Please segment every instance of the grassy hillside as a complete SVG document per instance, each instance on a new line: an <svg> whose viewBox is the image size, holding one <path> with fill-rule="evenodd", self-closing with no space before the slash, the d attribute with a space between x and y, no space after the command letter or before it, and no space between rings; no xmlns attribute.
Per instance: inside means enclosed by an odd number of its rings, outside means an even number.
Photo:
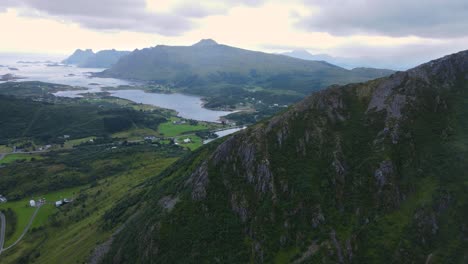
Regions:
<svg viewBox="0 0 468 264"><path fill-rule="evenodd" d="M37 140L43 142L54 142L64 135L68 135L72 138L81 138L91 136L103 136L129 129L135 126L148 127L156 128L161 123L165 121L164 117L155 113L150 115L130 109L113 106L101 107L96 104L77 103L61 104L54 104L46 102L39 102L28 99L19 99L0 95L0 125L2 128L0 131L0 144L5 144L12 140L17 140L22 138Z"/></svg>
<svg viewBox="0 0 468 264"><path fill-rule="evenodd" d="M0 263L63 263L64 259L68 263L83 263L88 261L96 246L108 240L116 230L107 226L103 219L104 215L120 201L126 200L141 191L140 185L149 178L163 170L186 152L181 148L173 146L164 146L156 147L149 144L141 144L130 146L121 146L116 149L99 146L80 147L76 149L45 155L43 159L4 168L0 168L0 177L2 192L12 199L18 199L0 205L0 209L7 214L7 245L11 244L23 230L35 209L27 206L29 199L43 197L52 203L61 198L73 199L73 202L57 209L53 204L46 204L40 208L31 229L19 244L0 255Z"/></svg>
<svg viewBox="0 0 468 264"><path fill-rule="evenodd" d="M387 75L391 72L362 69L358 71L351 71L320 61L307 61L284 56L251 51L218 44L211 40L204 40L192 46L158 46L141 50L137 50L119 60L114 66L100 74L99 76L149 81L178 89L188 93L203 95L208 97L210 102L222 105L229 105L241 102L250 93L251 97L264 98L275 97L275 91L288 92L296 92L292 95L276 96L275 103L288 103L295 102L312 92L332 84L340 84L363 81ZM252 91L251 87L259 87L265 89L263 93Z"/></svg>
<svg viewBox="0 0 468 264"><path fill-rule="evenodd" d="M136 215L116 237L103 263L407 263L464 263L468 260L466 220L468 216L467 174L468 136L468 52L465 51L380 80L340 87L333 87L313 95L282 114L239 133L223 142L212 143L183 159L147 183L145 194L130 199L141 205L140 210L128 205L128 201L120 203L105 219L109 224L118 226L129 214Z"/></svg>
<svg viewBox="0 0 468 264"><path fill-rule="evenodd" d="M52 97L51 94L59 91L70 90L79 90L83 89L66 85L46 83L37 81L26 81L24 82L12 82L0 83L0 95L8 96L23 97L44 97L42 98Z"/></svg>

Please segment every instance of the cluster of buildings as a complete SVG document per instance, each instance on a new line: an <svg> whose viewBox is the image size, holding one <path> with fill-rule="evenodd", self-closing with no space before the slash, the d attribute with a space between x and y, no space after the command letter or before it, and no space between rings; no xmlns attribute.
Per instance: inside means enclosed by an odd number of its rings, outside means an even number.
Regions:
<svg viewBox="0 0 468 264"><path fill-rule="evenodd" d="M172 122L174 125L180 125L185 124L188 122L184 120L177 120Z"/></svg>
<svg viewBox="0 0 468 264"><path fill-rule="evenodd" d="M29 205L32 207L39 207L45 204L46 203L46 199L44 198L42 198L37 201L33 200L34 199L30 200ZM70 203L71 201L72 200L66 198L55 202L55 206L57 207L61 207L63 205Z"/></svg>

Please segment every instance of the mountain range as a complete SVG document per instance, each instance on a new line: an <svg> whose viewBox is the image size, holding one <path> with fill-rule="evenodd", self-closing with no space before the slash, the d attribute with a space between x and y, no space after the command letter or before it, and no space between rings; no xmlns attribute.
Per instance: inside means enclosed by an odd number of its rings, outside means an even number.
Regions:
<svg viewBox="0 0 468 264"><path fill-rule="evenodd" d="M139 193L126 198L105 215L104 219L109 226L123 226L106 245L111 244L103 263L396 263L466 263L468 259L468 194L467 190L468 148L468 50L421 65L405 72L397 72L388 77L361 83L330 87L312 95L282 113L234 135L211 143L180 160L168 169L140 186ZM228 65L234 58L227 53L236 51L240 61L244 61L245 51L211 43L203 43L193 47L159 47L134 53L122 60L107 73L124 73L121 67L127 68L139 58L145 63L154 62L158 68L167 65L167 73L178 67L193 71L189 66L177 65L170 55L185 54L189 61L206 62L206 69L216 69L219 61L201 60L216 50L218 58L223 57L229 70L238 67L237 71L250 71L250 66ZM343 69L321 62L302 62L254 53L253 61L268 65L258 69L258 74L264 75L278 60L288 65L297 63L309 70L324 73L323 69L343 72ZM165 58L163 63L154 58Z"/></svg>
<svg viewBox="0 0 468 264"><path fill-rule="evenodd" d="M297 49L289 52L285 52L280 54L287 56L301 59L305 60L322 61L326 61L335 65L348 69L361 68L361 67L368 68L383 68L396 69L398 70L407 69L413 66L409 65L404 65L400 62L393 62L388 59L365 57L337 57L326 54L313 54L304 49Z"/></svg>
<svg viewBox="0 0 468 264"><path fill-rule="evenodd" d="M98 76L154 82L171 86L186 88L186 92L190 92L205 95L211 95L218 90L232 87L247 86L257 86L272 90L283 90L294 91L305 94L332 84L340 84L363 81L388 75L394 71L366 69L359 71L352 71L321 61L308 61L277 55L247 50L220 44L210 39L205 39L191 46L167 46L161 45L141 50L136 50L127 56L123 57L113 66Z"/></svg>
<svg viewBox="0 0 468 264"><path fill-rule="evenodd" d="M83 50L77 49L71 56L61 62L67 64L77 65L78 67L91 68L108 68L115 64L119 59L126 55L131 53L128 51L118 51L113 49L111 50L103 50L95 53L90 49Z"/></svg>

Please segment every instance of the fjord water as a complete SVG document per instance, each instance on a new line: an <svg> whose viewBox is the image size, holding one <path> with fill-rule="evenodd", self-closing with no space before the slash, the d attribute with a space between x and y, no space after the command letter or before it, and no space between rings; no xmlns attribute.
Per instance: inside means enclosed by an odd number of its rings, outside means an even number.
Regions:
<svg viewBox="0 0 468 264"><path fill-rule="evenodd" d="M105 70L101 68L80 68L73 66L58 64L59 58L55 56L52 57L43 55L27 55L5 54L0 54L0 75L11 74L23 78L16 81L38 81L76 86L82 87L90 90L90 92L99 91L101 87L109 86L130 85L128 81L110 78L93 78L90 74Z"/></svg>
<svg viewBox="0 0 468 264"><path fill-rule="evenodd" d="M197 120L201 121L218 122L220 117L230 114L232 112L222 111L216 111L203 108L203 104L200 97L176 93L171 94L147 93L141 90L117 90L115 91L110 91L111 95L117 97L127 99L138 103L149 104L164 108L173 109L177 111L179 116L189 119Z"/></svg>
<svg viewBox="0 0 468 264"><path fill-rule="evenodd" d="M80 68L73 66L62 65L54 62L60 60L57 58L52 58L44 56L12 56L0 55L0 75L11 74L23 78L16 81L39 81L83 87L83 90L61 91L54 94L55 96L72 98L81 97L80 94L87 93L101 92L103 87L116 87L122 85L134 85L135 83L123 80L112 78L96 78L92 77L92 73L103 71L105 69L95 68ZM218 122L221 117L231 113L226 111L216 111L203 108L203 103L200 97L175 93L171 94L145 93L143 90L125 90L111 91L112 96L118 97L140 103L152 105L177 111L180 117L201 121ZM10 70L14 68L18 70Z"/></svg>

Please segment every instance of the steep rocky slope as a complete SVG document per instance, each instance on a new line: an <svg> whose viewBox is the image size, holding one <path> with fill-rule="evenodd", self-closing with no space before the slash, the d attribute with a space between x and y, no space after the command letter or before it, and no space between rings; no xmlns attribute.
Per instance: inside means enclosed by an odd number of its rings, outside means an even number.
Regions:
<svg viewBox="0 0 468 264"><path fill-rule="evenodd" d="M226 140L206 146L147 183L145 194L124 200L104 217L111 227L133 215L122 232L115 236L111 249L103 261L107 263L382 263L466 263L468 259L468 113L468 50L387 77L361 84L331 87L309 97L282 114L239 133Z"/></svg>

